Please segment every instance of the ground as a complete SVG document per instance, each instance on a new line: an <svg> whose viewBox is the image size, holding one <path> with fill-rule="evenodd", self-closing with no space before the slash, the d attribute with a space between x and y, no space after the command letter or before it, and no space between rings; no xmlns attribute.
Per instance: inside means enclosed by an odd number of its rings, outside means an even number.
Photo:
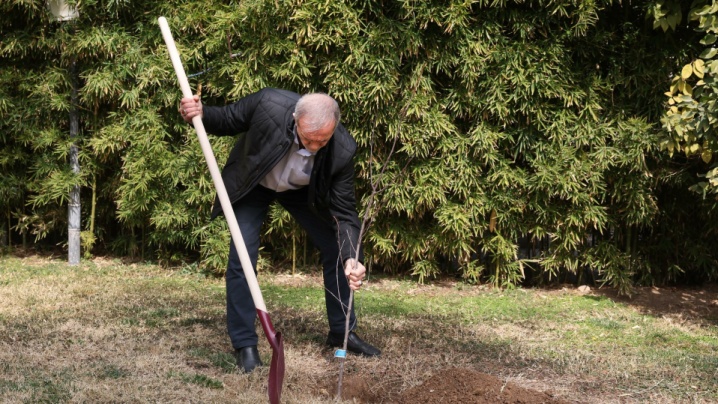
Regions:
<svg viewBox="0 0 718 404"><path fill-rule="evenodd" d="M604 288L590 291L595 295L607 297L611 299L634 307L642 312L655 316L670 318L675 321L687 321L701 323L718 324L718 286L714 284L710 284L697 287L645 287L637 288L631 296L619 296L614 289Z"/></svg>
<svg viewBox="0 0 718 404"><path fill-rule="evenodd" d="M457 404L520 404L543 403L568 403L554 397L549 393L523 388L511 382L503 381L496 377L467 368L447 368L439 371L441 378L431 376L421 384L403 392L390 401L399 404L432 403ZM343 399L366 403L385 402L386 397L370 390L367 382L359 378L348 379L344 390Z"/></svg>
<svg viewBox="0 0 718 404"><path fill-rule="evenodd" d="M447 280L421 285L405 280L377 277L369 280L357 298L361 336L383 349L381 358L348 357L342 383L343 403L601 403L718 403L718 287L712 284L699 287L638 287L631 297L618 296L613 289L568 286L505 290ZM4 402L178 402L249 403L266 402L267 365L250 375L238 373L226 335L224 281L187 270L98 259L73 268L56 259L28 256L0 260L0 396ZM286 364L282 403L321 404L336 402L338 361L324 344L326 324L319 271L300 273L260 273L260 280L276 330L283 332ZM259 351L267 364L272 354L265 338L260 338Z"/></svg>
<svg viewBox="0 0 718 404"><path fill-rule="evenodd" d="M501 378L469 368L457 367L448 367L426 377L421 384L403 391L399 394L392 394L391 389L377 388L376 380L368 380L358 375L348 376L343 383L343 398L358 403L384 403L388 402L400 404L429 403L461 404L468 403L523 404L584 402L575 398L569 401L554 397L550 390L534 390ZM543 294L574 294L604 297L633 307L644 314L666 318L669 322L697 324L718 324L718 285L712 285L698 287L636 287L630 296L619 295L616 290L608 288L593 288L586 286L576 287L571 284L552 290L543 290ZM416 292L431 294L456 293L455 283L447 282L437 288L427 288ZM337 386L327 386L324 392L330 391L335 394ZM624 394L625 399L618 402L632 402L630 394ZM597 397L587 398L586 402L593 402ZM606 402L616 400L606 396Z"/></svg>

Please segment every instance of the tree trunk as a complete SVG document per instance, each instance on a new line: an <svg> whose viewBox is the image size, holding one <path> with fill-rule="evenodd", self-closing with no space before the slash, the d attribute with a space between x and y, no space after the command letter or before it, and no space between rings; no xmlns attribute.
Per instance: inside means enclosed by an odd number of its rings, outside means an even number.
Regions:
<svg viewBox="0 0 718 404"><path fill-rule="evenodd" d="M70 192L68 211L68 263L71 265L78 265L80 260L81 205L80 198L80 189L79 185L74 185ZM71 81L72 85L71 96L70 123L70 137L72 141L70 148L70 162L71 168L74 174L79 174L80 170L79 163L78 149L75 143L79 130L79 113L77 109L78 99L78 90L76 60L73 56L70 68Z"/></svg>
<svg viewBox="0 0 718 404"><path fill-rule="evenodd" d="M12 250L11 237L11 232L12 228L11 223L11 214L10 207L8 207L7 214L7 227L8 231L7 240L8 249L11 251Z"/></svg>

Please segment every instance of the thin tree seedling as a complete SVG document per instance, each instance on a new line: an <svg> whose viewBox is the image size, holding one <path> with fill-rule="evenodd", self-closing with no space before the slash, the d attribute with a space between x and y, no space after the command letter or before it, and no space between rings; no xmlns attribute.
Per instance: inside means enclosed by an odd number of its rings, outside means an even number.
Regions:
<svg viewBox="0 0 718 404"><path fill-rule="evenodd" d="M363 238L375 216L374 206L377 196L386 189L386 186L379 188L381 182L388 166L395 151L401 131L401 122L406 117L407 107L405 107L400 111L399 120L399 126L396 135L393 140L391 148L386 158L382 164L379 174L374 178L372 168L372 162L374 158L373 142L369 142L370 151L369 178L371 191L368 198L362 219L356 246L353 246L355 251L354 264L359 261ZM342 394L343 375L345 365L349 334L351 326L350 321L354 298L354 290L350 289L349 300L345 314L345 330L342 349L343 355L336 355L339 360L339 370L336 400L340 402Z"/></svg>

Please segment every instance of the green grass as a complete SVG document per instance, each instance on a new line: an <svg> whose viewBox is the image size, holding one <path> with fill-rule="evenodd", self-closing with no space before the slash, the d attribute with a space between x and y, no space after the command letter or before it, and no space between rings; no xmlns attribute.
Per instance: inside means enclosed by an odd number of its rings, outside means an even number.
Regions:
<svg viewBox="0 0 718 404"><path fill-rule="evenodd" d="M218 352L208 348L203 347L199 347L190 350L189 352L192 356L206 360L215 367L221 369L226 373L231 373L236 371L236 359L232 354L225 352Z"/></svg>
<svg viewBox="0 0 718 404"><path fill-rule="evenodd" d="M222 389L224 384L220 381L207 376L202 374L190 374L170 372L168 375L168 378L177 378L181 380L185 383L195 384L201 387L204 387L212 389Z"/></svg>
<svg viewBox="0 0 718 404"><path fill-rule="evenodd" d="M96 376L100 379L118 379L129 376L131 374L126 370L121 368L113 364L103 364L97 371Z"/></svg>
<svg viewBox="0 0 718 404"><path fill-rule="evenodd" d="M24 384L30 392L30 402L39 403L53 403L69 401L72 396L72 374L63 372L62 374L54 374L49 376L45 375L37 375L26 380Z"/></svg>
<svg viewBox="0 0 718 404"><path fill-rule="evenodd" d="M5 380L1 380L0 378L0 396L4 395L5 393L21 391L25 387L20 383L13 381Z"/></svg>

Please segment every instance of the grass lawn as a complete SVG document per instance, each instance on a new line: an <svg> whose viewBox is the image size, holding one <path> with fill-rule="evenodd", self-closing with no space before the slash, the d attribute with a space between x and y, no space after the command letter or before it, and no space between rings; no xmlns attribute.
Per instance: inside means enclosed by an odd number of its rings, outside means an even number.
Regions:
<svg viewBox="0 0 718 404"><path fill-rule="evenodd" d="M591 403L718 402L718 288L692 289L642 288L633 299L619 298L610 289L581 292L574 288L501 290L446 281L423 287L410 281L373 277L356 296L360 335L384 350L381 358L348 358L344 377L346 402L393 402L404 392L455 367L470 369L570 402ZM237 372L225 328L224 281L180 268L169 269L147 264L130 264L99 258L70 268L64 261L36 256L0 258L0 400L4 402L266 402L267 366L248 376ZM287 367L283 396L284 403L333 403L339 369L331 350L323 345L327 328L321 279L316 272L297 275L260 273L259 280L276 329L284 334ZM259 326L262 359L268 364L271 353Z"/></svg>

